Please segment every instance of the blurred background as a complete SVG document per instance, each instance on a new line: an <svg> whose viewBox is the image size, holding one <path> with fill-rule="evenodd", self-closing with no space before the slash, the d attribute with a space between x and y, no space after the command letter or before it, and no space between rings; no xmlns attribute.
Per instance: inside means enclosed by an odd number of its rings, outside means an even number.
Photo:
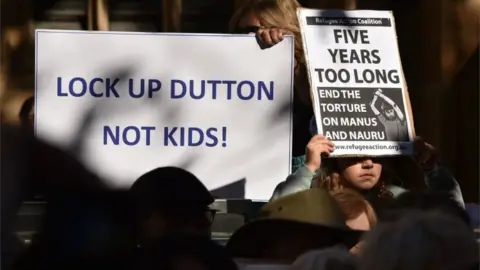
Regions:
<svg viewBox="0 0 480 270"><path fill-rule="evenodd" d="M479 202L479 80L480 0L305 0L299 2L306 7L328 9L357 9L392 10L395 16L399 47L415 120L416 132L439 149L445 166L452 170L462 188L466 202ZM1 0L1 52L0 87L1 119L3 123L19 124L18 115L23 102L34 93L34 31L39 28L45 29L162 32L228 33L228 20L241 0L54 0ZM21 226L26 233L37 215L41 214L41 200L29 202L19 214L24 217Z"/></svg>

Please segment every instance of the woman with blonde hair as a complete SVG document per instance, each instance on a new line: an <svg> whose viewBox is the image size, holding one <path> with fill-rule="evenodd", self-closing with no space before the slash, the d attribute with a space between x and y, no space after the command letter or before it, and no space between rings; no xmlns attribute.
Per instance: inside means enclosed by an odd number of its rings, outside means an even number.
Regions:
<svg viewBox="0 0 480 270"><path fill-rule="evenodd" d="M254 34L256 35L261 47L265 48L273 46L282 41L285 35L293 35L295 38L294 53L295 59L294 68L295 72L294 85L293 125L292 152L293 159L292 162L294 171L303 165L305 160L304 153L305 148L311 136L309 132L310 120L313 115L313 111L310 98L310 89L306 69L301 36L299 24L296 13L297 8L301 7L297 0L245 0L242 4L236 11L230 21L230 32L238 34Z"/></svg>
<svg viewBox="0 0 480 270"><path fill-rule="evenodd" d="M245 34L254 33L258 35L262 42L266 45L272 46L282 41L284 35L294 35L295 39L295 71L300 72L300 66L305 64L302 41L299 24L296 13L297 8L302 6L295 0L245 0L242 4L236 11L230 21L230 31L239 34Z"/></svg>

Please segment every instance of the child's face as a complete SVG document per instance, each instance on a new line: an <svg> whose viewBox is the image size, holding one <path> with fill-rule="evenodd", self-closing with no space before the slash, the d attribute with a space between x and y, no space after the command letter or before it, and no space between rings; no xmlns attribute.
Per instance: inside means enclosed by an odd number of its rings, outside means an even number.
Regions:
<svg viewBox="0 0 480 270"><path fill-rule="evenodd" d="M382 165L374 159L368 158L341 158L338 160L342 178L346 185L358 190L369 190L375 186L379 181L382 170Z"/></svg>

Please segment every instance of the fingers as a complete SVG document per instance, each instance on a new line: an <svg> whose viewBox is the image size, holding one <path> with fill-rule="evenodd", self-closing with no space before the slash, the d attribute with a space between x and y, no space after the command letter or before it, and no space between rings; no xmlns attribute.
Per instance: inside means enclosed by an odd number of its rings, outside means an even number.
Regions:
<svg viewBox="0 0 480 270"><path fill-rule="evenodd" d="M310 142L325 141L326 141L332 144L333 146L333 143L324 136L322 135L316 134L318 135L314 135L311 139Z"/></svg>
<svg viewBox="0 0 480 270"><path fill-rule="evenodd" d="M326 152L330 153L333 152L334 148L334 144L331 141L326 140L320 141L313 143L314 146L320 147L326 151L322 151L322 152Z"/></svg>
<svg viewBox="0 0 480 270"><path fill-rule="evenodd" d="M328 155L334 151L334 144L329 140L325 137L321 135L316 135L310 140L309 145L312 149L317 149L320 153L324 153Z"/></svg>
<svg viewBox="0 0 480 270"><path fill-rule="evenodd" d="M278 29L271 29L270 33L271 37L273 43L276 44L282 41L283 39L283 34L282 30Z"/></svg>
<svg viewBox="0 0 480 270"><path fill-rule="evenodd" d="M272 31L271 34L272 42L275 44L279 43L283 38L279 35L282 33L276 31Z"/></svg>
<svg viewBox="0 0 480 270"><path fill-rule="evenodd" d="M284 35L288 33L288 32L282 29L274 28L269 28L265 29L261 29L257 32L262 41L266 44L272 46L280 42L284 39Z"/></svg>
<svg viewBox="0 0 480 270"><path fill-rule="evenodd" d="M335 151L334 150L333 144L331 145L324 144L322 145L317 146L319 147L322 154L326 154L326 156L328 156Z"/></svg>
<svg viewBox="0 0 480 270"><path fill-rule="evenodd" d="M416 157L417 163L418 161L421 165L425 167L432 166L438 162L438 154L437 149L430 144L425 142L421 137L416 137L414 140L414 152Z"/></svg>
<svg viewBox="0 0 480 270"><path fill-rule="evenodd" d="M274 45L271 38L270 33L268 29L262 29L260 30L259 31L259 35L263 42L268 45Z"/></svg>

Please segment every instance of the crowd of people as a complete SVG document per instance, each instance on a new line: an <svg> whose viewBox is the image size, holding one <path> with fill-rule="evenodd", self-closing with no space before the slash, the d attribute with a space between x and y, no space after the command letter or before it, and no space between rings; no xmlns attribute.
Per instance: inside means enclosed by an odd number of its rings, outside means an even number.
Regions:
<svg viewBox="0 0 480 270"><path fill-rule="evenodd" d="M336 150L334 144L325 137L315 132L309 86L296 11L300 6L296 0L248 0L236 12L231 21L231 32L256 34L260 44L266 48L282 41L284 35L295 35L295 72L292 173L279 181L269 201L260 210L257 216L232 234L225 247L211 240L211 226L218 211L211 206L215 199L199 178L188 171L174 167L157 168L139 177L128 191L111 190L70 155L38 140L33 136L34 98L28 99L20 111L21 129L3 126L1 132L1 215L2 269L82 269L95 268L112 269L120 267L128 269L206 269L210 270L259 269L267 265L296 270L338 270L342 269L377 270L470 270L479 269L478 208L468 211L459 185L450 171L440 165L438 151L420 138L414 140L415 156L332 158L328 156ZM21 204L35 194L42 194L48 203L41 227L29 246L22 245L15 236L14 220Z"/></svg>
<svg viewBox="0 0 480 270"><path fill-rule="evenodd" d="M214 270L243 269L262 269L266 266L277 267L268 269L377 269L381 270L408 269L473 270L479 267L479 248L471 217L464 208L457 186L454 190L431 189L436 185L410 191L388 188L383 177L384 166L379 159L368 157L335 161L328 158L315 158L321 174L310 173L310 181L319 184L304 185L304 179L296 180L295 172L277 187L270 201L260 209L258 216L235 231L224 247L212 240L211 227L218 210L211 207L215 198L196 176L182 168L170 167L157 168L139 177L128 191L109 190L96 176L87 170L71 156L39 141L23 131L4 126L1 131L2 155L2 202L2 268L7 269L43 269L60 268L75 269L127 267L131 269L210 269ZM22 245L15 236L14 220L21 203L39 191L48 202L42 225L29 246ZM344 163L333 173L323 173L324 164L334 162ZM313 154L301 170L308 170Z"/></svg>

